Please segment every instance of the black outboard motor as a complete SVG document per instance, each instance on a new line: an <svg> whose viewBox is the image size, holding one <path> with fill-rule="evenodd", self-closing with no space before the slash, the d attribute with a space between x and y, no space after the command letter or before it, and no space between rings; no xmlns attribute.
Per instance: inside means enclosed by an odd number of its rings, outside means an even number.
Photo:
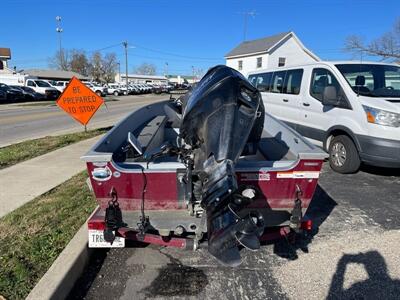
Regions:
<svg viewBox="0 0 400 300"><path fill-rule="evenodd" d="M240 264L239 244L253 250L259 248L258 236L264 231L262 216L256 211L243 215L242 211L254 198L256 189L238 187L235 171L235 164L240 155L246 152L254 151L262 133L264 118L264 109L259 92L240 73L233 69L225 66L217 66L210 69L188 96L184 104L180 135L184 142L184 146L188 151L191 162L189 167L193 184L193 197L197 197L205 211L207 216L207 223L209 252L224 264L233 266Z"/></svg>

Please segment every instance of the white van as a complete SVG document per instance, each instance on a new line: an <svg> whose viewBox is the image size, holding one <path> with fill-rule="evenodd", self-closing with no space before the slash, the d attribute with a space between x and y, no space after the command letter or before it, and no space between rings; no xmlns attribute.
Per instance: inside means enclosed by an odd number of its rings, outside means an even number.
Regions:
<svg viewBox="0 0 400 300"><path fill-rule="evenodd" d="M355 172L359 169L361 162L372 165L385 167L400 168L400 69L398 65L370 62L352 62L320 62L305 65L257 71L249 73L249 81L260 90L265 106L266 111L282 120L304 136L321 146L329 153L329 161L333 170L342 173L350 173Z"/></svg>

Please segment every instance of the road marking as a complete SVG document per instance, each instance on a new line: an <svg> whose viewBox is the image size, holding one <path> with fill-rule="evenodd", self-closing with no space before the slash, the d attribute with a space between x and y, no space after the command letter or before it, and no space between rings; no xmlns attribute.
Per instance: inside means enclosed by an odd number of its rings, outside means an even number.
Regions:
<svg viewBox="0 0 400 300"><path fill-rule="evenodd" d="M48 117L55 116L60 115L58 116L64 115L64 113L60 111L55 111L51 112L43 112L30 114L26 114L18 116L3 116L0 120L0 125L8 125L15 124L19 122L26 122L38 120Z"/></svg>
<svg viewBox="0 0 400 300"><path fill-rule="evenodd" d="M22 115L2 116L0 120L0 125L16 125L21 122L27 122L34 121L57 116L66 116L64 112L56 110L49 112L42 112L26 113L26 110L20 110L25 113ZM134 98L132 101L128 100L118 104L112 105L112 106L108 104L108 111L112 109L117 109L126 106L133 108L140 105L151 104L161 101L163 99L156 99L149 101L150 99L142 101L137 101L136 102ZM105 107L100 109L102 111L107 108Z"/></svg>

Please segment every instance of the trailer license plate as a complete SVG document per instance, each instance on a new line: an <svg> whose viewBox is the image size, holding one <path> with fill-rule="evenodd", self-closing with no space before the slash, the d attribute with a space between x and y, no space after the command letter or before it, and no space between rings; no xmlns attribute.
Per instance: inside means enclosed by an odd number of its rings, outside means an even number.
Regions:
<svg viewBox="0 0 400 300"><path fill-rule="evenodd" d="M125 238L116 236L114 241L112 244L104 240L104 234L102 230L88 230L88 240L89 248L121 248L125 247Z"/></svg>

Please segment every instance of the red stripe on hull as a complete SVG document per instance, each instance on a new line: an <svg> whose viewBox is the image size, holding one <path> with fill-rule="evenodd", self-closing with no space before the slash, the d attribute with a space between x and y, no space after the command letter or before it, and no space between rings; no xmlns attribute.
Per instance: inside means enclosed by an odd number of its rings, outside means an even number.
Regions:
<svg viewBox="0 0 400 300"><path fill-rule="evenodd" d="M300 187L301 193L302 207L307 208L313 196L318 180L318 175L322 165L322 161L308 160L299 162L293 169L284 171L273 171L269 172L253 171L237 172L239 184L252 185L256 187L260 192L256 200L251 206L255 208L288 209L292 209L294 200L296 196L296 186ZM90 178L93 189L100 206L105 209L110 198L109 193L113 187L117 191L119 204L122 210L136 210L140 209L141 202L144 185L144 177L141 172L129 173L115 169L111 163L106 164L113 174L109 180L103 181L94 180L91 175ZM178 189L177 174L175 171L165 172L145 171L147 183L144 195L146 210L173 210L186 208L182 200L178 198ZM92 163L88 163L87 165L90 176L95 167ZM304 176L307 178L300 178Z"/></svg>

